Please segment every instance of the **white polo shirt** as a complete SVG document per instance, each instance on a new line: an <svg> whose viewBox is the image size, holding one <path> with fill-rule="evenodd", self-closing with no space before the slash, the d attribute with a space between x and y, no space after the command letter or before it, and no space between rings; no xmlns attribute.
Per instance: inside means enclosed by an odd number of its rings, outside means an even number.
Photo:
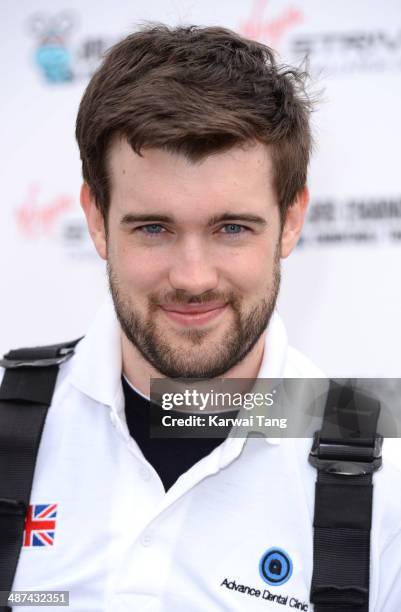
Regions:
<svg viewBox="0 0 401 612"><path fill-rule="evenodd" d="M38 456L31 499L31 515L13 586L14 590L61 590L70 592L70 611L119 612L146 611L185 612L314 610L308 599L312 573L314 490L316 471L307 461L311 439L229 438L180 477L166 493L158 475L129 434L125 420L121 375L120 331L111 302L107 300L85 338L78 344L75 356L61 367L56 389L46 422ZM401 471L384 455L384 468L374 475L374 497L371 548L370 612L398 612L401 608ZM259 378L319 377L323 374L297 351L289 347L283 323L275 313L269 325ZM263 578L260 565L278 554L289 576L280 586L272 586ZM31 607L20 607L21 612L30 612ZM50 606L45 609L57 611L60 607Z"/></svg>

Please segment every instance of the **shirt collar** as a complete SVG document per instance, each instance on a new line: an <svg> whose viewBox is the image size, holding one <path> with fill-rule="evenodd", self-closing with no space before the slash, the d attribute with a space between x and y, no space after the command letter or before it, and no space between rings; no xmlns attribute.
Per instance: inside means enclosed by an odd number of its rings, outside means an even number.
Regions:
<svg viewBox="0 0 401 612"><path fill-rule="evenodd" d="M274 311L266 331L264 351L260 368L258 373L257 378L270 379L277 379L283 377L284 372L287 359L288 341L286 329L277 311ZM222 452L220 459L222 466L229 462L233 457L240 453L245 442L246 438L235 438L235 430L232 430L229 438L230 443ZM281 441L280 437L267 437L263 437L267 443L273 445L279 445ZM256 433L261 434L260 428L249 427L246 434Z"/></svg>
<svg viewBox="0 0 401 612"><path fill-rule="evenodd" d="M274 311L267 329L263 356L261 365L258 374L258 378L281 378L283 375L287 358L288 341L285 327L277 311Z"/></svg>
<svg viewBox="0 0 401 612"><path fill-rule="evenodd" d="M75 387L90 398L102 404L109 406L119 417L125 421L124 415L123 396L121 385L122 357L121 352L121 329L116 316L111 296L107 296L106 300L98 312L85 337L77 344L75 357L73 361L70 380ZM274 312L266 332L264 350L258 378L279 378L283 376L287 355L287 334L283 323L277 312ZM265 438L268 443L276 444L280 443L280 438Z"/></svg>
<svg viewBox="0 0 401 612"><path fill-rule="evenodd" d="M77 345L71 373L71 382L77 389L92 399L105 405L112 406L119 392L121 385L122 358L121 349L121 334L111 297L108 296L95 317L85 336Z"/></svg>
<svg viewBox="0 0 401 612"><path fill-rule="evenodd" d="M278 379L283 377L287 360L288 344L288 339L286 330L283 322L277 311L274 311L266 332L266 337L263 356L261 366L258 374L258 378L269 379ZM277 445L281 443L281 438L277 437L265 437L266 443Z"/></svg>

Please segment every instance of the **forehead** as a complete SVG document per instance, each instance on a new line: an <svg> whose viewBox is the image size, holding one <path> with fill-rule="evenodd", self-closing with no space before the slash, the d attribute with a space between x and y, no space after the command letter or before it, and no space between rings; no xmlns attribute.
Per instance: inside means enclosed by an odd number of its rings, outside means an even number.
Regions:
<svg viewBox="0 0 401 612"><path fill-rule="evenodd" d="M243 206L247 203L270 201L274 202L272 183L273 170L271 153L266 145L259 143L234 147L224 152L212 154L194 162L183 155L156 148L143 149L140 156L134 152L125 138L119 138L111 144L108 157L108 165L111 193L111 202L120 208L128 204L145 205L167 205L171 208L178 207L184 202L199 205L204 208L226 204Z"/></svg>

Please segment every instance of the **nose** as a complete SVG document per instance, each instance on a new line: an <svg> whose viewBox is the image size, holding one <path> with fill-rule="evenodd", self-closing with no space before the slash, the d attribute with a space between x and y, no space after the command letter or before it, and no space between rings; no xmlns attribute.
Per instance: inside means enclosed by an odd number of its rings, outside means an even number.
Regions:
<svg viewBox="0 0 401 612"><path fill-rule="evenodd" d="M177 248L169 272L169 279L171 286L175 289L183 290L192 295L198 295L208 291L216 289L218 282L218 274L216 264L212 259L211 253L207 251L207 245L202 244L196 237L185 239Z"/></svg>

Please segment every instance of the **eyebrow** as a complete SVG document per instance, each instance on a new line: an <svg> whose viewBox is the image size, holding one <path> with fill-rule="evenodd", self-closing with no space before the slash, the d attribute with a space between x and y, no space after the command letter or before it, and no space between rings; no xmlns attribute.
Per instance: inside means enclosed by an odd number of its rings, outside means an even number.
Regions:
<svg viewBox="0 0 401 612"><path fill-rule="evenodd" d="M134 214L131 213L123 215L119 224L124 225L128 225L139 222L156 222L173 223L174 219L170 216L162 214Z"/></svg>
<svg viewBox="0 0 401 612"><path fill-rule="evenodd" d="M263 228L267 225L267 221L261 216L250 214L244 214L227 212L220 215L216 215L209 219L207 226L210 227L220 222L227 221L239 221L256 224ZM140 222L167 223L175 224L175 220L174 217L163 214L134 214L131 213L123 215L119 224L125 226Z"/></svg>
<svg viewBox="0 0 401 612"><path fill-rule="evenodd" d="M249 223L253 223L263 227L267 225L267 221L262 217L258 215L249 214L245 213L243 214L227 212L223 214L212 217L208 222L208 226L212 226L220 222L225 221L241 221Z"/></svg>

